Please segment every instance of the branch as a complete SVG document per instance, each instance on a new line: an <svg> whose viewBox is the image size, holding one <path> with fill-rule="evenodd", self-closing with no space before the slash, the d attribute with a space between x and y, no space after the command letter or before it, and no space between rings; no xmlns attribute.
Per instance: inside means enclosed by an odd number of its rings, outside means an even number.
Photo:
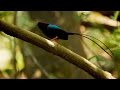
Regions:
<svg viewBox="0 0 120 90"><path fill-rule="evenodd" d="M115 79L111 74L105 71L104 71L97 67L93 64L91 63L86 59L82 57L68 49L62 46L56 42L52 42L49 40L42 37L31 32L27 30L23 30L19 28L14 25L5 23L4 21L0 20L0 30L9 35L20 39L35 45L41 48L42 48L47 51L64 59L80 68L84 70L91 75L96 78L103 79Z"/></svg>

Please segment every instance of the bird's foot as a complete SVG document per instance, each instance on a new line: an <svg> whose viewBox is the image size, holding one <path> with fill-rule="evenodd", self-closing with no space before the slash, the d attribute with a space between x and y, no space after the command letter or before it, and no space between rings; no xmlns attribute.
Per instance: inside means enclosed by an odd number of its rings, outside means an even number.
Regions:
<svg viewBox="0 0 120 90"><path fill-rule="evenodd" d="M54 37L56 38L51 39L51 41L56 42L57 42L58 38L58 36Z"/></svg>

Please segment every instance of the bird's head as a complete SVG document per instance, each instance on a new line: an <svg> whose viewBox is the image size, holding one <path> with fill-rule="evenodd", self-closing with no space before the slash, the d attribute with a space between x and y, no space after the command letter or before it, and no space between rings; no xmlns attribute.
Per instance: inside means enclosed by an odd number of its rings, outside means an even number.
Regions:
<svg viewBox="0 0 120 90"><path fill-rule="evenodd" d="M37 24L38 26L41 30L46 29L49 24L42 22L38 22Z"/></svg>

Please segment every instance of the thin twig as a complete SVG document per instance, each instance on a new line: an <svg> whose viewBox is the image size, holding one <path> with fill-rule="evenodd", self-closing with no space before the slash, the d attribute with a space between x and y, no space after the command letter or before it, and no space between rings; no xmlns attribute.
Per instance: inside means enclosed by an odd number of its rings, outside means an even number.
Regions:
<svg viewBox="0 0 120 90"><path fill-rule="evenodd" d="M27 44L27 48L26 49L28 53L32 58L32 60L36 66L40 69L45 76L50 79L50 76L40 63L38 61L31 51L28 45Z"/></svg>
<svg viewBox="0 0 120 90"><path fill-rule="evenodd" d="M12 42L11 40L12 44L13 56L13 63L14 75L15 80L17 77L16 73L17 75L17 71L16 62L17 64L16 59L16 38L13 38L12 36ZM17 21L17 11L15 11L14 14L13 24L16 25Z"/></svg>

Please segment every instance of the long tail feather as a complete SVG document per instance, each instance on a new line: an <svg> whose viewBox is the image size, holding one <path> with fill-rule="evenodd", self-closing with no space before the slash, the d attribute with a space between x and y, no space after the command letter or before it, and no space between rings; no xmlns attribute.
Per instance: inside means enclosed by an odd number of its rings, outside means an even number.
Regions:
<svg viewBox="0 0 120 90"><path fill-rule="evenodd" d="M113 52L109 49L110 48L101 41L100 40L94 37L93 36L87 35L86 34L79 34L79 33L68 33L68 35L79 35L84 37L92 41L93 42L98 45L102 50L104 50L107 54L110 55L112 58ZM99 42L101 42L102 44L105 45L106 47L111 52L111 54L108 53L104 48L98 44L98 43L91 39L91 38L93 38L99 41ZM92 37L90 38L90 37ZM112 55L111 54L112 54Z"/></svg>

